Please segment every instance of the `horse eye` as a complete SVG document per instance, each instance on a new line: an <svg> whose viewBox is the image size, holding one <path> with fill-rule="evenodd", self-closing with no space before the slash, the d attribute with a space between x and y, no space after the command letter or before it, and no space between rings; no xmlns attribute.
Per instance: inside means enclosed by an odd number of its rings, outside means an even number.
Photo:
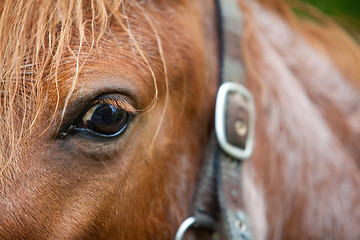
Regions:
<svg viewBox="0 0 360 240"><path fill-rule="evenodd" d="M117 135L121 133L126 128L127 122L129 118L129 113L117 106L113 105L109 103L98 103L90 108L85 114L82 119L82 123L81 124L83 128L94 131L93 132L105 135Z"/></svg>
<svg viewBox="0 0 360 240"><path fill-rule="evenodd" d="M136 110L125 97L118 94L107 94L98 97L91 101L87 108L79 115L75 119L70 125L66 124L66 128L58 133L59 138L64 138L69 135L78 134L92 138L96 140L109 140L109 141L121 136L125 131L130 123L136 117Z"/></svg>

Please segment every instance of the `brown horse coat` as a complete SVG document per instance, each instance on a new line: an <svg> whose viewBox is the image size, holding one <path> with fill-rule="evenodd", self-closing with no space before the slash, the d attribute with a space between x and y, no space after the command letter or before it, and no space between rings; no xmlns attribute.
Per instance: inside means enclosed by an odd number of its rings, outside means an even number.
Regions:
<svg viewBox="0 0 360 240"><path fill-rule="evenodd" d="M5 0L0 3L0 70L1 74L0 137L0 239L172 239L179 225L191 212L198 174L213 123L213 111L217 86L218 66L218 26L215 6L212 1L162 0L137 1L123 0L85 0L75 1ZM257 117L255 147L252 159L244 164L244 197L254 239L359 239L360 205L360 93L359 47L340 27L322 17L323 25L297 20L285 4L277 0L238 0L244 15L245 32L239 41L247 74L247 86L255 97ZM134 117L120 136L106 140L84 134L83 117L100 98ZM74 132L74 126L82 129Z"/></svg>

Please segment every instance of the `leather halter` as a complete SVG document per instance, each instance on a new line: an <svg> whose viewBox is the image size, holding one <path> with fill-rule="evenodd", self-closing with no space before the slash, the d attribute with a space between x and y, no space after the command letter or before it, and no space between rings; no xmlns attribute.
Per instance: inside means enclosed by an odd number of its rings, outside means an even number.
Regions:
<svg viewBox="0 0 360 240"><path fill-rule="evenodd" d="M244 87L245 79L245 70L242 60L242 54L240 44L243 31L243 20L241 11L236 0L216 0L220 25L220 85L216 101L215 118L215 134L213 133L207 150L205 162L199 184L195 201L193 215L183 222L176 233L175 240L181 240L187 231L204 230L211 233L217 232L223 239L239 239L248 240L252 239L250 228L244 209L244 204L242 196L242 163L251 156L253 148L254 138L255 110L252 94Z"/></svg>

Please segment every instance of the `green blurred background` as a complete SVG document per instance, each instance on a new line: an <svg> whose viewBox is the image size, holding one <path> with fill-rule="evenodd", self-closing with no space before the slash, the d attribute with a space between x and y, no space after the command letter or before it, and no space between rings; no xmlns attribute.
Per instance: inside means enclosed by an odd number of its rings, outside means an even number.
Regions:
<svg viewBox="0 0 360 240"><path fill-rule="evenodd" d="M309 4L319 9L323 12L340 21L340 22L347 23L348 26L360 32L360 0L299 0Z"/></svg>
<svg viewBox="0 0 360 240"><path fill-rule="evenodd" d="M306 2L318 8L324 12L332 16L343 17L351 17L355 18L360 19L360 0L302 0L300 1Z"/></svg>

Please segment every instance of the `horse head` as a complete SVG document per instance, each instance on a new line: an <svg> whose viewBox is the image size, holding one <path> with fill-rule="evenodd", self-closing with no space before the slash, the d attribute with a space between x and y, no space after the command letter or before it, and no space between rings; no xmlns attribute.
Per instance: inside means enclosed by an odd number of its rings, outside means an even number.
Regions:
<svg viewBox="0 0 360 240"><path fill-rule="evenodd" d="M49 1L28 0L24 1L3 1L0 5L1 98L0 137L0 239L173 239L179 226L192 212L201 170L214 124L213 118L222 60L221 15L216 1L115 0ZM360 73L355 63L360 59L360 49L337 25L321 26L297 20L287 5L279 1L234 0L242 15L242 29L234 28L233 42L237 43L240 56L234 56L243 63L245 84L254 97L255 126L253 155L242 165L241 196L254 239L302 238L306 239L333 238L357 239L360 235L357 225L360 221L359 190L360 183L359 166L360 113L359 80ZM333 47L342 42L339 56Z"/></svg>

